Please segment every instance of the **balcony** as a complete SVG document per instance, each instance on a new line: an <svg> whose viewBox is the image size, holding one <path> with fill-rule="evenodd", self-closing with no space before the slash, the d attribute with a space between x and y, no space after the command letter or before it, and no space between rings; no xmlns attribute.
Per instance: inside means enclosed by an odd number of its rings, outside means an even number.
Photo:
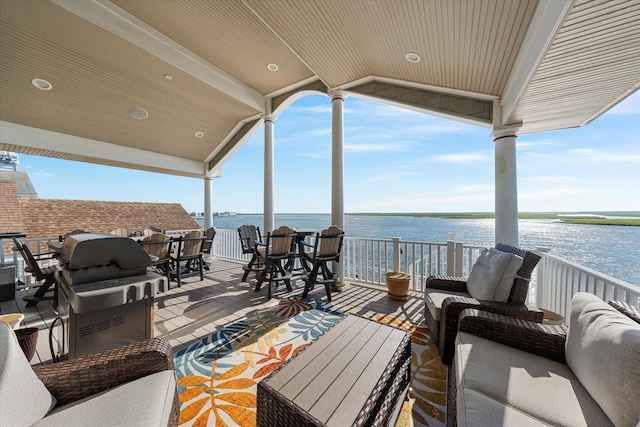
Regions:
<svg viewBox="0 0 640 427"><path fill-rule="evenodd" d="M443 422L446 411L446 368L440 363L436 348L423 321L424 307L422 294L425 278L432 274L467 275L482 248L453 241L438 243L404 241L400 239L367 239L349 238L345 239L344 260L345 280L351 283L343 292L334 293L332 303L327 303L323 288L316 288L306 302L299 299L303 288L303 281L293 282L293 293L287 293L283 285L278 288L272 300L267 300L264 287L260 292L254 292L255 279L250 275L248 283L241 282L242 266L246 259L241 253L236 231L220 229L216 236L211 267L201 282L198 276L185 279L183 286L158 295L155 300L154 318L155 336L168 340L173 348L180 376L194 375L194 371L217 359L221 350L235 356L239 363L245 363L254 383L267 374L270 368L276 366L329 325L333 316L348 313L413 330L413 351L411 404L405 407L404 415L412 417L414 425L438 425ZM564 317L573 292L584 291L593 293L605 300L612 299L625 301L637 306L640 299L640 288L543 252L530 288L529 303L557 312ZM33 308L26 308L22 298L25 291L19 289L15 300L0 302L0 314L19 312L25 314L24 326L40 328L40 332L33 364L51 361L52 357L65 352L58 344L62 337L59 322L48 332L58 314L49 303L41 303ZM393 301L387 297L384 285L384 271L407 271L412 277L410 297L406 302ZM291 319L296 319L298 327L309 319L309 333L305 338L298 328L297 342L288 335L293 328ZM274 351L279 340L291 340L292 347L284 353ZM18 278L28 284L28 278L22 274L21 261L17 256ZM213 407L203 409L224 417L224 404L217 409ZM192 387L185 385L181 390L188 404ZM43 247L46 240L31 239L32 248ZM5 249L3 262L12 262L13 255ZM256 408L242 407L250 412Z"/></svg>

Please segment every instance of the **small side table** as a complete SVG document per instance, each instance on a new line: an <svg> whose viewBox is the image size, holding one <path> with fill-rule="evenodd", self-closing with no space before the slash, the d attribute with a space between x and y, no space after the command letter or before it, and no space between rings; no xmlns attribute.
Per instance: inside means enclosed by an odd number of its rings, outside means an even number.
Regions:
<svg viewBox="0 0 640 427"><path fill-rule="evenodd" d="M19 344L28 361L30 362L34 355L36 350L37 341L39 329L34 327L30 328L25 328L17 329L14 331L18 339Z"/></svg>
<svg viewBox="0 0 640 427"><path fill-rule="evenodd" d="M544 313L543 321L542 324L556 325L560 325L564 324L564 317L559 314L549 310L538 307L538 309Z"/></svg>

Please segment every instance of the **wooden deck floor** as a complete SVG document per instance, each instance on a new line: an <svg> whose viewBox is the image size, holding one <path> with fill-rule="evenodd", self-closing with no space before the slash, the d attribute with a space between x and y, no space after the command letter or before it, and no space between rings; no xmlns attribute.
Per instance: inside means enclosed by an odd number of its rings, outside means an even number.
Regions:
<svg viewBox="0 0 640 427"><path fill-rule="evenodd" d="M254 292L255 280L251 275L248 283L240 282L243 272L241 264L220 260L213 260L210 271L205 272L205 279L200 281L198 275L184 279L182 287L177 287L156 296L154 313L155 327L155 336L167 339L171 344L175 352L186 346L200 340L221 326L233 323L246 316L248 312L273 305L279 300L301 295L304 283L300 280L293 282L293 293L287 293L283 285L279 286L271 301L266 300L267 290L265 286L258 292ZM338 310L346 311L369 318L379 315L389 316L403 321L408 320L415 324L423 323L424 300L418 296L410 297L406 302L399 302L389 299L385 291L359 285L350 285L342 293L333 293L333 307ZM22 297L25 293L17 292L15 300L0 302L0 314L21 312L26 316L20 327L35 327L40 328L36 354L30 363L35 364L50 361L52 357L49 345L49 328L58 314L51 303L45 302L38 303L36 307L26 307ZM309 296L326 301L324 287L316 287ZM54 339L59 336L59 331L54 330Z"/></svg>

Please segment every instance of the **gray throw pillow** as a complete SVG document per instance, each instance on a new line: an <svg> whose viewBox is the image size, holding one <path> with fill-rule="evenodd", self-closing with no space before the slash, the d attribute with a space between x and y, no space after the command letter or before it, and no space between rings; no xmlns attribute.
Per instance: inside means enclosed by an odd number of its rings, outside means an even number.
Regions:
<svg viewBox="0 0 640 427"><path fill-rule="evenodd" d="M523 262L523 258L517 255L500 251L494 248L482 252L472 268L471 272L467 281L467 288L468 292L472 297L477 299L501 302L507 302L510 294L513 283L518 271L521 267Z"/></svg>
<svg viewBox="0 0 640 427"><path fill-rule="evenodd" d="M49 392L34 372L20 347L15 334L8 324L0 321L0 424L10 426L31 426L45 416L56 405L56 400Z"/></svg>

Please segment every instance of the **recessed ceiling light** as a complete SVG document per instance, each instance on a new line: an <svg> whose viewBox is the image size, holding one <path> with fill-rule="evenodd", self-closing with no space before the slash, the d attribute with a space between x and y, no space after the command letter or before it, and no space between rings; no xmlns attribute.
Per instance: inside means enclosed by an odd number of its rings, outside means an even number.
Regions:
<svg viewBox="0 0 640 427"><path fill-rule="evenodd" d="M420 62L421 59L419 55L413 52L409 52L405 54L405 59L410 62L412 63L416 63Z"/></svg>
<svg viewBox="0 0 640 427"><path fill-rule="evenodd" d="M33 78L31 81L32 85L38 89L43 90L51 90L53 87L51 83L43 79L37 78Z"/></svg>
<svg viewBox="0 0 640 427"><path fill-rule="evenodd" d="M273 63L271 63L267 65L267 69L274 72L278 70L278 65Z"/></svg>
<svg viewBox="0 0 640 427"><path fill-rule="evenodd" d="M149 116L148 112L145 109L137 107L136 108L132 108L129 112L131 116L132 117L140 120L145 119Z"/></svg>
<svg viewBox="0 0 640 427"><path fill-rule="evenodd" d="M200 138L204 137L204 132L200 131L197 131L194 133L195 137Z"/></svg>
<svg viewBox="0 0 640 427"><path fill-rule="evenodd" d="M173 76L169 74L165 74L164 77L165 79L169 80L173 80Z"/></svg>

